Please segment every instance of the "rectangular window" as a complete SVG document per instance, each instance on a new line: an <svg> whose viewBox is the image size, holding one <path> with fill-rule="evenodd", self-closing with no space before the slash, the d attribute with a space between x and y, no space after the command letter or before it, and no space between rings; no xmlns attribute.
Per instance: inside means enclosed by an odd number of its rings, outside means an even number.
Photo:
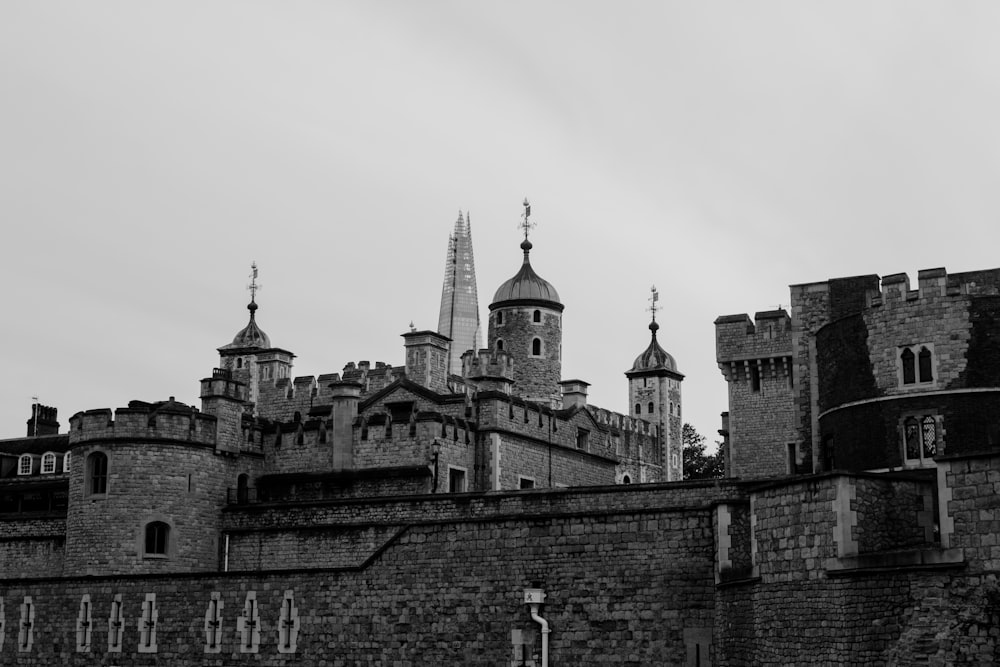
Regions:
<svg viewBox="0 0 1000 667"><path fill-rule="evenodd" d="M466 471L463 469L449 466L448 477L449 475L449 493L461 493L466 491Z"/></svg>
<svg viewBox="0 0 1000 667"><path fill-rule="evenodd" d="M18 475L30 475L32 470L32 458L30 454L23 454L19 459L18 471Z"/></svg>
<svg viewBox="0 0 1000 667"><path fill-rule="evenodd" d="M519 489L531 489L535 487L535 483L534 479L525 477L519 477Z"/></svg>
<svg viewBox="0 0 1000 667"><path fill-rule="evenodd" d="M584 451L588 451L589 441L589 431L585 429L579 428L578 430L576 444L577 448Z"/></svg>

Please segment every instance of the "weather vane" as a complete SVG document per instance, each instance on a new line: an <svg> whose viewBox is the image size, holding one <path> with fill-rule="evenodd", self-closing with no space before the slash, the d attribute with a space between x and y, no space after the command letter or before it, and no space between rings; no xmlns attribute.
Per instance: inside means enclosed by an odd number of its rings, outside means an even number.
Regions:
<svg viewBox="0 0 1000 667"><path fill-rule="evenodd" d="M655 323L656 313L658 309L659 309L657 305L658 299L659 297L657 288L653 285L650 289L651 294L649 298L650 306L647 310L649 310L652 314L652 319Z"/></svg>
<svg viewBox="0 0 1000 667"><path fill-rule="evenodd" d="M260 290L262 286L257 284L256 281L258 274L258 269L254 260L251 266L251 274L250 272L251 283L247 287L248 290L251 291L251 301L255 301L256 290Z"/></svg>
<svg viewBox="0 0 1000 667"><path fill-rule="evenodd" d="M530 222L531 207L527 198L525 198L523 204L524 208L524 212L522 216L523 222L517 225L523 229L526 241L528 240L529 232L531 228L535 227L535 223Z"/></svg>

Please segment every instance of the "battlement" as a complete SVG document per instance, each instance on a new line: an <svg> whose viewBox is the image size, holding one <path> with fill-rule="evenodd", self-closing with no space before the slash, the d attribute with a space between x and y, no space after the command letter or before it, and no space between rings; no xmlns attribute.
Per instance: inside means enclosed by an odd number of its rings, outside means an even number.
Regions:
<svg viewBox="0 0 1000 667"><path fill-rule="evenodd" d="M514 363L513 355L505 351L485 349L481 349L477 351L469 350L463 353L461 357L463 378L472 380L485 379L493 380L500 379L513 383Z"/></svg>
<svg viewBox="0 0 1000 667"><path fill-rule="evenodd" d="M949 275L944 267L918 271L918 289L911 289L908 275L904 273L891 274L881 278L881 289L878 293L870 295L868 306L888 306L918 300L944 297L987 296L1000 296L1000 269L994 269L960 273Z"/></svg>
<svg viewBox="0 0 1000 667"><path fill-rule="evenodd" d="M792 347L791 336L791 318L783 308L769 311L761 311L756 313L753 321L745 314L723 316L715 319L716 335L716 354L718 363L740 360L763 359L790 356Z"/></svg>
<svg viewBox="0 0 1000 667"><path fill-rule="evenodd" d="M70 418L70 446L95 441L122 441L172 440L185 443L215 446L217 437L217 417L199 412L196 408L171 400L152 404L134 400L125 408L119 408L113 412L109 409L96 409L77 413Z"/></svg>
<svg viewBox="0 0 1000 667"><path fill-rule="evenodd" d="M640 436L657 437L657 426L647 421L605 409L594 406L588 406L587 409L598 423L615 431L632 433Z"/></svg>

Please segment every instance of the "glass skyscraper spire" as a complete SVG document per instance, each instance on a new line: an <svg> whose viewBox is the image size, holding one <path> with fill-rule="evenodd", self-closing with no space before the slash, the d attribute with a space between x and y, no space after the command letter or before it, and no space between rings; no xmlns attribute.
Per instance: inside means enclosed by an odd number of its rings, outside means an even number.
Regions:
<svg viewBox="0 0 1000 667"><path fill-rule="evenodd" d="M438 333L452 338L449 369L452 374L461 375L461 355L469 349L478 350L481 345L481 335L475 270L469 217L460 211L454 230L449 239L439 318Z"/></svg>

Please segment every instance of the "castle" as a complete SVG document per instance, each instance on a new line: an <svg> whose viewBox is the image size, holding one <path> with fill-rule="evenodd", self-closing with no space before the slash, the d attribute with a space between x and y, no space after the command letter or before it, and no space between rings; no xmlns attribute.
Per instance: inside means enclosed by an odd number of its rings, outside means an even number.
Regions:
<svg viewBox="0 0 1000 667"><path fill-rule="evenodd" d="M55 409L34 404L26 437L0 441L0 661L20 665L174 664L277 665L570 664L984 664L998 658L1000 482L1000 270L948 275L942 268L919 273L919 288L911 291L905 275L867 276L792 286L791 309L719 317L715 323L718 363L730 392L722 429L727 478L704 482L681 482L681 382L676 362L659 344L654 310L649 344L626 372L630 415L588 405L586 381L561 378L562 304L556 289L533 270L527 207L520 269L497 289L489 308L486 348L455 351L453 338L439 331L403 332L403 365L348 363L341 372L293 378L293 352L274 346L259 324L252 290L248 324L219 349L219 365L202 381L199 408L169 400L75 413L61 434ZM476 288L447 266L441 321L457 322L445 300ZM469 224L461 217L448 256L457 257ZM471 310L466 311L462 341L476 341Z"/></svg>

